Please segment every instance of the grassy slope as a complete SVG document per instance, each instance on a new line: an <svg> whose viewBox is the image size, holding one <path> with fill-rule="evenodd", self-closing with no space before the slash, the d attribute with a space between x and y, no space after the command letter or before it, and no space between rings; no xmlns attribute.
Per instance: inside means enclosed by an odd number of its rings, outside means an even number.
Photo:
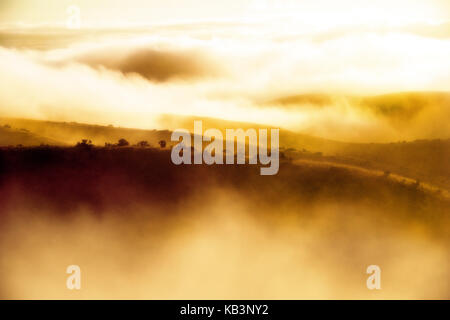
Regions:
<svg viewBox="0 0 450 320"><path fill-rule="evenodd" d="M338 101L346 100L347 102L373 111L378 114L388 117L395 118L401 118L407 120L422 109L432 105L439 105L443 108L450 108L450 93L446 92L402 92L372 96L326 95L328 94L303 94L281 97L267 101L262 102L263 105L278 105L278 106L292 109L299 108L306 105L310 106L314 106L318 108L332 104Z"/></svg>
<svg viewBox="0 0 450 320"><path fill-rule="evenodd" d="M450 191L450 140L426 140L400 143L380 144L368 144L346 143L323 139L282 130L280 134L280 147L287 149L296 149L288 155L294 159L303 158L328 161L364 167L373 170L389 171L415 180L419 179ZM116 142L123 137L133 144L144 139L155 147L160 139L170 141L170 131L142 130L90 125L74 123L65 123L29 120L9 119L0 119L0 124L9 124L15 128L26 128L30 133L22 132L18 130L7 130L0 136L0 145L4 146L22 144L26 146L45 144L62 145L66 144L73 145L82 139L91 139L95 145L103 146L105 142ZM257 128L262 126L251 124L204 118L203 123L204 130L208 128L218 128L223 130L227 128ZM168 117L162 121L170 127L179 127L192 130L194 117ZM321 155L313 155L320 151Z"/></svg>
<svg viewBox="0 0 450 320"><path fill-rule="evenodd" d="M17 129L5 127L0 127L0 146L15 146L19 145L28 146L35 146L43 144L54 145L66 145L60 141L53 139L41 136L37 134L30 132L25 129Z"/></svg>
<svg viewBox="0 0 450 320"><path fill-rule="evenodd" d="M170 158L170 150L131 148L115 148L35 147L37 148L0 148L0 172L3 191L9 188L8 179L13 179L16 187L12 192L20 190L30 195L35 195L61 206L80 205L84 203L94 206L110 205L114 206L118 203L128 203L132 200L147 202L160 202L181 200L190 194L215 186L230 187L248 195L257 203L262 202L272 205L285 202L329 200L355 202L367 202L375 206L391 205L382 201L387 199L405 207L405 214L415 202L425 201L421 205L431 205L448 209L449 201L446 197L439 197L423 188L368 172L318 161L309 162L281 160L279 173L274 176L260 176L258 165L213 166L203 165L173 165ZM6 191L1 193L9 198Z"/></svg>
<svg viewBox="0 0 450 320"><path fill-rule="evenodd" d="M125 138L131 143L136 143L145 140L151 144L156 145L162 139L170 141L170 131L144 130L113 127L83 124L72 122L71 123L63 122L44 121L23 119L10 119L0 118L0 124L7 124L14 128L24 128L35 134L70 145L74 145L83 139L89 139L96 145L103 146L106 142L111 143L116 143L120 139Z"/></svg>

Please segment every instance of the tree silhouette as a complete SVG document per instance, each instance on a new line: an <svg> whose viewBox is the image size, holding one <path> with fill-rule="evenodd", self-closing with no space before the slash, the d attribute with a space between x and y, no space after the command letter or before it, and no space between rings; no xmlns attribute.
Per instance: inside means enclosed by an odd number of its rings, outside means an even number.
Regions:
<svg viewBox="0 0 450 320"><path fill-rule="evenodd" d="M92 141L87 139L83 139L82 141L77 143L76 146L77 147L86 148L90 148L94 145L92 145Z"/></svg>
<svg viewBox="0 0 450 320"><path fill-rule="evenodd" d="M164 140L162 140L157 143L159 144L161 148L165 148L166 146L166 141Z"/></svg>
<svg viewBox="0 0 450 320"><path fill-rule="evenodd" d="M122 147L129 146L129 142L126 140L122 138L122 139L119 140L117 146Z"/></svg>
<svg viewBox="0 0 450 320"><path fill-rule="evenodd" d="M146 141L141 141L137 143L136 146L143 148L146 148L150 146L148 142Z"/></svg>

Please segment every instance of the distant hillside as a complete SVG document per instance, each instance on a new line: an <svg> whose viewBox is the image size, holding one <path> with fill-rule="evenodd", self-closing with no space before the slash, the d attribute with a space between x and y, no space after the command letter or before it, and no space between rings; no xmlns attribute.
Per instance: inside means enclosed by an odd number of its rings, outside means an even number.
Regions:
<svg viewBox="0 0 450 320"><path fill-rule="evenodd" d="M19 129L13 128L8 125L0 126L0 146L16 146L20 145L25 146L38 146L42 144L51 145L65 145L63 142L53 139L41 136L31 132L26 129Z"/></svg>
<svg viewBox="0 0 450 320"><path fill-rule="evenodd" d="M450 108L450 93L446 92L402 92L371 96L334 95L324 94L303 94L287 96L283 96L263 102L262 105L278 105L287 108L300 108L303 106L310 106L321 107L344 101L351 104L360 105L361 107L369 109L381 115L388 117L406 117L406 121L412 116L431 105L439 105L443 108Z"/></svg>
<svg viewBox="0 0 450 320"><path fill-rule="evenodd" d="M285 130L280 130L280 147L284 150L291 150L291 157L309 158L316 153L315 159L359 166L367 169L386 171L432 184L450 191L450 140L425 140L379 144L346 143L314 137ZM66 123L30 120L10 119L0 119L0 125L7 123L14 128L25 128L26 131L15 129L2 129L5 133L0 136L0 146L15 146L19 144L26 146L37 146L41 144L60 145L74 145L83 139L92 140L93 144L99 146L104 146L105 142L114 143L123 138L133 144L142 141L146 141L153 146L157 146L160 140L166 140L170 146L171 131L143 130L91 125L75 123ZM201 119L203 123L203 129L217 128L223 131L227 128L235 129L262 128L267 128L261 125L220 120L211 118L167 116L161 118L161 123L168 128L185 128L193 132L193 121Z"/></svg>
<svg viewBox="0 0 450 320"><path fill-rule="evenodd" d="M407 121L414 117L425 109L434 106L439 106L443 109L450 109L450 93L444 92L405 92L403 93L395 93L359 98L353 97L354 100L367 107L379 114L397 121Z"/></svg>
<svg viewBox="0 0 450 320"><path fill-rule="evenodd" d="M195 119L196 120L202 120L204 131L210 128L216 128L220 130L224 133L226 129L241 129L246 130L251 128L256 130L261 129L266 129L275 128L269 126L260 124L231 121L205 117L183 116L166 115L161 117L160 121L162 125L172 129L181 128L185 128L192 132ZM347 143L330 140L299 133L296 133L288 130L280 129L280 147L289 148L298 148L316 152L323 152L333 154L346 145Z"/></svg>
<svg viewBox="0 0 450 320"><path fill-rule="evenodd" d="M76 123L45 121L22 119L5 119L0 118L0 124L7 123L13 127L24 128L28 130L34 134L42 136L54 141L63 141L67 145L74 145L83 139L89 139L96 145L103 146L107 143L117 143L118 140L123 138L133 144L142 141L146 141L152 145L156 146L160 140L170 141L170 132L166 130L161 131L155 130L146 130L132 129L108 126L104 126ZM3 145L12 145L8 143L5 137ZM34 145L39 145L39 142ZM55 143L58 145L62 143Z"/></svg>
<svg viewBox="0 0 450 320"><path fill-rule="evenodd" d="M450 127L447 120L450 116L450 92L404 92L372 96L308 94L282 96L256 102L263 108L275 108L303 114L312 121L303 123L301 132L343 141L360 142L375 142L382 143L406 140L429 139L450 139Z"/></svg>
<svg viewBox="0 0 450 320"><path fill-rule="evenodd" d="M444 140L437 139L435 140L419 140L408 142L404 142L384 144L348 144L338 151L337 155L345 159L345 161L354 163L363 167L377 169L399 174L422 181L427 181L436 185L450 190L450 139Z"/></svg>
<svg viewBox="0 0 450 320"><path fill-rule="evenodd" d="M241 128L245 130L249 128L259 129L260 128L268 128L267 126L249 123L229 121L211 118L199 117L187 117L167 115L161 118L161 124L170 130L147 130L95 125L76 123L45 121L22 119L10 119L0 118L0 125L8 123L12 126L19 128L24 128L37 135L58 141L64 141L65 144L74 145L83 139L88 139L92 141L94 145L102 146L106 143L114 143L123 138L133 144L144 140L155 146L161 140L170 141L171 131L178 128L185 128L192 132L194 120L203 120L203 130L210 128L216 128L225 132L225 129L236 129ZM322 152L333 154L347 144L339 142L291 132L287 130L280 130L280 146L287 148L304 148L316 152ZM15 145L12 143L8 143L6 137L4 145Z"/></svg>
<svg viewBox="0 0 450 320"><path fill-rule="evenodd" d="M296 157L309 157L313 154L320 154L314 158L332 157L332 161L340 163L355 165L376 170L388 171L406 176L412 179L419 179L450 190L450 143L450 139L442 140L438 139L432 140L419 140L407 142L383 143L348 143L330 140L280 129L280 147L286 150L293 149L297 151ZM260 128L268 128L257 124L243 123L207 118L201 118L204 130L208 128L217 128L223 131L227 128L237 129ZM186 128L193 131L193 121L200 119L195 117L187 117L167 116L160 119L166 126L174 128ZM318 99L323 97L308 97L304 99Z"/></svg>

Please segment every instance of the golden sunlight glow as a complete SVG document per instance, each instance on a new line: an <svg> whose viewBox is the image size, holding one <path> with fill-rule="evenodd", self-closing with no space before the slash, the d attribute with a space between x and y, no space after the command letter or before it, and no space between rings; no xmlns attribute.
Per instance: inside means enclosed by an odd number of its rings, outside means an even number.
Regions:
<svg viewBox="0 0 450 320"><path fill-rule="evenodd" d="M450 0L0 0L0 277L0 299L90 298L255 299L344 298L449 299L448 240L450 221ZM75 263L83 268L83 290L67 291L65 269ZM367 290L365 269L375 263L383 268L383 291ZM234 157L231 136L216 133L239 128L238 136L252 136L235 150L254 150ZM270 176L260 174L268 164L268 145L277 170ZM191 136L194 120L202 120L203 132ZM173 131L185 128L180 142ZM270 143L261 136L271 128ZM214 139L200 139L207 129Z"/></svg>
<svg viewBox="0 0 450 320"><path fill-rule="evenodd" d="M282 1L274 0L233 0L227 1L187 0L180 1L170 0L162 2L155 0L134 0L122 1L100 0L96 1L84 0L47 0L44 5L40 1L26 0L1 1L0 19L5 23L44 24L65 23L66 8L70 5L75 5L80 7L86 26L93 25L123 25L127 23L134 24L145 24L187 21L211 21L223 19L228 20L243 19L249 21L254 21L260 19L271 19L279 17L291 17L295 22L324 29L332 27L350 25L367 25L372 26L377 24L392 25L420 22L437 22L450 19L449 6L447 0L382 0L376 1L362 0L286 0Z"/></svg>

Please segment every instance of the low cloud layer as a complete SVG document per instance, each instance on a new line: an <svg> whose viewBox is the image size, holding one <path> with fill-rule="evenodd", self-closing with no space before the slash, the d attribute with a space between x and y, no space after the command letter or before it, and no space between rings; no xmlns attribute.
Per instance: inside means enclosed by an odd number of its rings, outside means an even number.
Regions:
<svg viewBox="0 0 450 320"><path fill-rule="evenodd" d="M403 32L377 32L345 33L335 37L318 41L303 37L280 38L281 33L261 37L256 29L237 24L234 29L222 26L190 26L186 35L181 28L161 28L159 33L131 32L118 33L114 36L99 33L97 41L87 37L75 38L68 46L38 50L0 47L0 84L7 89L0 92L0 115L5 116L119 125L131 127L164 129L158 121L161 114L189 115L269 125L340 140L366 142L408 140L422 138L449 138L449 133L442 121L448 117L448 104L429 104L412 122L405 118L379 112L375 109L363 107L353 99L341 99L348 96L360 96L409 91L446 91L450 86L449 70L450 42L447 38L430 38ZM326 98L317 105L316 101L305 101L291 108L276 102L286 97L320 92ZM38 41L48 36L36 32L30 37Z"/></svg>
<svg viewBox="0 0 450 320"><path fill-rule="evenodd" d="M160 50L155 48L139 47L128 50L123 50L123 48L111 47L113 48L104 48L94 53L90 52L74 58L78 62L97 68L106 68L123 73L124 75L137 74L151 81L160 82L165 82L171 80L188 80L201 78L209 76L217 75L217 63L215 66L210 58L201 52L194 50Z"/></svg>

